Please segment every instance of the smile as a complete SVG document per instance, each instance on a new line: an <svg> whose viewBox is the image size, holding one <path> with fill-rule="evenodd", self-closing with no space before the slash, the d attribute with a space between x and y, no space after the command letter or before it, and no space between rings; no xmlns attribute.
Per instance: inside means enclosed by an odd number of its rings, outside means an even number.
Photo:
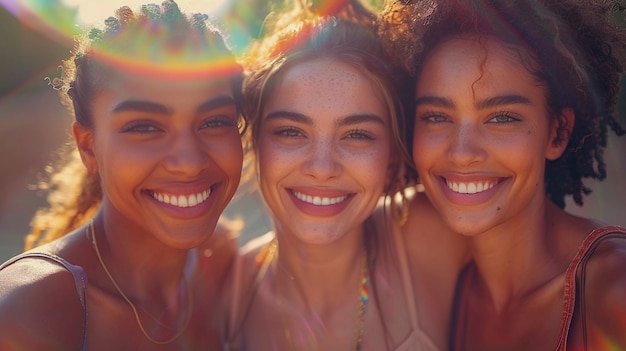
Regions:
<svg viewBox="0 0 626 351"><path fill-rule="evenodd" d="M207 200L211 193L211 189L206 190L196 194L184 195L178 195L164 194L153 192L151 192L152 197L158 201L164 203L174 206L183 208L192 207L197 205Z"/></svg>
<svg viewBox="0 0 626 351"><path fill-rule="evenodd" d="M457 182L451 181L446 179L446 183L449 189L456 193L467 194L474 194L482 192L491 189L498 183L494 181L474 182Z"/></svg>
<svg viewBox="0 0 626 351"><path fill-rule="evenodd" d="M298 199L302 201L318 206L322 206L333 205L344 201L349 197L346 195L335 197L327 197L313 196L302 193L301 192L293 191L294 196Z"/></svg>

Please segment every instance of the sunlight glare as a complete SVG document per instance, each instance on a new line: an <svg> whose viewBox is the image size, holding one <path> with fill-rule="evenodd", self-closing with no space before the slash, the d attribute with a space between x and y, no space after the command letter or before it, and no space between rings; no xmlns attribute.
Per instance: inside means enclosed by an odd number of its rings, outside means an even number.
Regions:
<svg viewBox="0 0 626 351"><path fill-rule="evenodd" d="M108 0L104 1L82 0L61 0L68 6L77 8L78 12L78 21L80 25L87 26L101 26L106 18L113 15L115 10L123 6L128 6L134 11L142 5L152 3L160 4L163 1L157 0ZM183 13L203 13L211 15L217 15L220 10L223 9L229 0L176 0L176 2Z"/></svg>

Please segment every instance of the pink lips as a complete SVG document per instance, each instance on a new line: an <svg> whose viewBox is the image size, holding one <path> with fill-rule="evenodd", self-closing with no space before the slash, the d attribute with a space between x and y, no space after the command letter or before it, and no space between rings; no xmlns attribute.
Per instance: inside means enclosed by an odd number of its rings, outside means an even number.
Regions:
<svg viewBox="0 0 626 351"><path fill-rule="evenodd" d="M347 206L352 198L352 194L346 193L311 191L307 191L290 189L288 192L295 204L297 208L308 215L326 217L337 215L343 211Z"/></svg>

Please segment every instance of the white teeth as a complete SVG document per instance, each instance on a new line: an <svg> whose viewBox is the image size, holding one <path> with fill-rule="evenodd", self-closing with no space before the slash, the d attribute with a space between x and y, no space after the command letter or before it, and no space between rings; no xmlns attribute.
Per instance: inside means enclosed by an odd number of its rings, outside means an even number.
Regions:
<svg viewBox="0 0 626 351"><path fill-rule="evenodd" d="M152 195L157 201L179 207L184 208L197 206L199 204L203 202L209 197L211 193L211 188L202 192L196 194L186 195L172 195L157 193L153 192Z"/></svg>
<svg viewBox="0 0 626 351"><path fill-rule="evenodd" d="M458 193L467 194L474 194L482 192L490 189L494 187L496 183L492 181L478 182L459 183L448 180L446 180L447 186L453 191Z"/></svg>
<svg viewBox="0 0 626 351"><path fill-rule="evenodd" d="M324 206L331 205L342 202L348 198L348 195L345 195L331 198L327 197L313 196L294 191L293 194L300 200L318 206Z"/></svg>

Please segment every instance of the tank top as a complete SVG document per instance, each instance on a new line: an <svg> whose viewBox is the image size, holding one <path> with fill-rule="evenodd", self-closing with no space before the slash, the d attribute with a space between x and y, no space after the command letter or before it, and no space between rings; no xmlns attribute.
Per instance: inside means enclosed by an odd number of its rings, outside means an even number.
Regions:
<svg viewBox="0 0 626 351"><path fill-rule="evenodd" d="M7 261L0 266L0 270L20 260L29 258L36 259L42 259L60 265L70 272L73 276L77 293L83 312L83 326L80 350L85 351L87 350L87 337L86 333L87 327L87 312L86 299L87 277L82 267L71 264L64 259L58 256L42 252L28 252L16 256Z"/></svg>
<svg viewBox="0 0 626 351"><path fill-rule="evenodd" d="M392 265L395 265L399 272L400 276L402 294L408 312L411 331L409 335L389 351L438 351L436 345L427 333L420 328L417 309L414 297L414 282L412 281L403 236L396 223L381 213L380 217L375 215L373 219L380 237L384 239L391 250L391 254L386 255ZM237 259L233 271L233 302L230 307L228 329L224 350L239 350L238 346L241 342L239 332L241 325L237 325L238 318L245 307L239 296L250 289L254 289L258 287L251 287L242 282L242 268L241 260ZM260 268L254 280L257 284L261 281L266 270Z"/></svg>
<svg viewBox="0 0 626 351"><path fill-rule="evenodd" d="M607 239L618 238L626 239L626 229L618 226L605 226L593 230L582 242L576 254L566 270L563 294L563 307L559 332L553 351L566 351L569 333L574 324L574 315L581 320L583 339L586 335L585 310L585 297L584 293L586 264L600 243ZM469 283L477 272L475 264L471 263L464 268L459 277L455 294L455 305L453 309L453 319L459 322L450 330L449 339L450 350L454 351L461 350L463 342L463 334L467 321L466 310L463 306L468 302L463 298L468 295L464 293L469 287ZM585 346L584 351L588 350L586 346L586 340L582 340ZM575 308L579 306L580 312Z"/></svg>

